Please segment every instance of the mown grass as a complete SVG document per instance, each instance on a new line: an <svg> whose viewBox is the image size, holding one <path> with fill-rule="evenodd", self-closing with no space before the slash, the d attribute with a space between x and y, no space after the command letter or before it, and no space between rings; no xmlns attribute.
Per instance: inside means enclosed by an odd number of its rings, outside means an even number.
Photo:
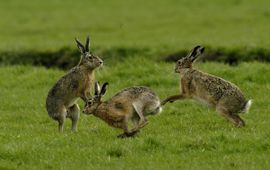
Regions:
<svg viewBox="0 0 270 170"><path fill-rule="evenodd" d="M98 1L80 0L75 2L71 0L51 0L43 1L29 0L26 2L18 0L10 0L8 1L1 1L0 10L0 15L3 16L0 21L0 32L1 38L0 47L0 51L4 51L12 49L19 51L26 49L37 49L42 51L51 50L57 50L63 47L74 47L74 37L76 36L83 40L87 34L91 34L93 47L100 47L104 49L114 47L150 48L159 51L167 51L188 49L198 44L202 44L212 47L242 47L251 48L256 47L269 48L270 44L266 37L270 26L269 22L270 14L268 7L270 4L269 0L262 0L258 1L248 0L243 1L239 0L209 0L205 1L195 0L191 1L187 0L169 0L165 1L161 0L154 0L148 1L140 0L136 1L124 0Z"/></svg>
<svg viewBox="0 0 270 170"><path fill-rule="evenodd" d="M68 120L65 125L65 130L63 134L57 133L57 123L47 116L44 104L48 90L64 72L56 69L47 69L39 67L23 66L1 67L0 72L1 76L0 87L0 116L0 169L266 169L270 169L269 156L270 152L269 127L270 114L269 97L269 77L270 69L268 64L253 62L251 63L242 63L236 67L215 63L196 63L195 67L207 72L220 76L235 83L241 88L248 98L252 98L254 103L249 114L242 115L248 126L239 129L232 126L212 109L200 105L195 102L188 100L166 105L161 115L149 118L150 123L141 132L137 137L129 139L119 139L115 137L122 131L110 127L100 120L92 116L81 115L77 133L72 133L70 129L71 124ZM147 85L157 92L161 99L178 92L178 75L172 72L175 65L161 62L155 62L145 57L131 57L114 65L106 65L101 69L97 71L97 79L102 82L108 81L110 83L105 99L107 99L122 88L134 85Z"/></svg>

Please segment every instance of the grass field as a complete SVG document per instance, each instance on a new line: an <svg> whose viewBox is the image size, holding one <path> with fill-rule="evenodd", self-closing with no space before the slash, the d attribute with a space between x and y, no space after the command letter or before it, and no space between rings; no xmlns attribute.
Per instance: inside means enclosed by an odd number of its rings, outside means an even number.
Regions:
<svg viewBox="0 0 270 170"><path fill-rule="evenodd" d="M179 92L179 76L173 72L174 63L167 63L161 58L177 51L188 50L199 44L215 50L221 49L230 54L244 58L246 54L254 55L249 58L268 57L270 44L268 34L270 27L270 0L209 0L205 1L195 0L156 0L146 1L116 0L104 1L82 0L78 1L66 0L30 0L24 1L16 0L2 1L0 3L0 75L0 169L143 169L248 169L270 169L270 145L269 110L270 70L269 63L257 62L241 62L235 66L211 62L199 62L195 64L196 68L224 78L238 85L247 97L254 100L250 113L242 116L248 126L240 129L235 127L211 109L190 100L181 101L166 105L161 115L149 118L150 122L137 137L128 139L119 139L115 137L122 131L110 127L100 120L92 116L81 115L77 134L70 131L71 121L66 121L64 133L59 135L56 122L50 119L45 109L45 99L50 88L66 71L28 65L8 65L6 64L31 63L52 54L52 62L63 51L63 60L69 54L76 54L74 37L78 37L83 41L89 33L91 37L91 46L104 60L105 66L97 71L96 78L102 82L108 81L110 83L105 99L108 99L124 87L135 85L143 85L151 87L162 99ZM68 66L80 57L64 62ZM222 55L219 51L215 51L215 55ZM14 60L22 60L17 62L8 62Z"/></svg>
<svg viewBox="0 0 270 170"><path fill-rule="evenodd" d="M270 169L269 156L270 152L269 133L269 122L270 116L268 112L270 110L268 97L270 69L268 64L255 63L243 63L236 67L215 63L197 63L196 67L202 70L222 77L235 83L243 90L247 97L255 100L250 113L242 116L248 125L244 128L239 129L234 127L220 116L212 109L202 106L195 102L188 100L166 105L162 114L155 117L149 117L150 124L145 127L137 137L129 139L119 139L115 137L122 131L110 127L100 120L92 116L81 115L77 133L72 133L70 129L71 123L67 120L63 134L57 133L57 123L48 117L44 106L47 93L49 89L64 72L59 70L50 70L29 66L0 67L1 80L0 87L1 104L0 117L0 169L138 169ZM107 99L122 88L134 85L144 85L149 86L157 92L161 99L178 92L178 75L173 72L173 63L156 62L140 57L126 59L126 60L113 66L107 65L97 72L97 79L103 82L107 80L110 84L105 99Z"/></svg>

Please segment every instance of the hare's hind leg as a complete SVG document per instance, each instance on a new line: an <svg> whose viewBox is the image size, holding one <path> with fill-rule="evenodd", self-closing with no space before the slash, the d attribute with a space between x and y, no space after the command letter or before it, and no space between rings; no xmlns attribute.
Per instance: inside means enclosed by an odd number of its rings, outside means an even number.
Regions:
<svg viewBox="0 0 270 170"><path fill-rule="evenodd" d="M64 116L60 116L59 118L58 116L58 128L60 133L62 133L64 129L65 116L64 118Z"/></svg>
<svg viewBox="0 0 270 170"><path fill-rule="evenodd" d="M140 126L139 123L140 119L138 115L136 114L134 114L132 118L130 119L132 119L133 127L130 131L131 132L139 132L141 128L143 128L146 124L147 126L147 121L145 125L144 123L143 126Z"/></svg>
<svg viewBox="0 0 270 170"><path fill-rule="evenodd" d="M144 109L143 105L138 102L136 103L134 103L132 104L134 109L136 113L139 117L139 120L138 127L141 128L147 125L148 123L148 121L145 117L143 113L143 109Z"/></svg>
<svg viewBox="0 0 270 170"><path fill-rule="evenodd" d="M72 131L77 131L77 124L80 114L80 109L78 104L74 104L73 106L69 107L67 114L67 117L71 119L72 123Z"/></svg>
<svg viewBox="0 0 270 170"><path fill-rule="evenodd" d="M237 115L228 111L225 107L221 106L217 106L217 108L216 108L219 113L234 124L237 127L241 127L245 126L245 122Z"/></svg>
<svg viewBox="0 0 270 170"><path fill-rule="evenodd" d="M60 106L54 111L58 114L53 114L57 116L54 117L54 119L58 121L58 128L60 133L62 133L64 129L64 123L67 115L67 111L65 107L64 106Z"/></svg>
<svg viewBox="0 0 270 170"><path fill-rule="evenodd" d="M245 122L237 115L236 114L232 114L229 116L233 119L234 119L235 122L237 122L236 127L244 127L245 126Z"/></svg>

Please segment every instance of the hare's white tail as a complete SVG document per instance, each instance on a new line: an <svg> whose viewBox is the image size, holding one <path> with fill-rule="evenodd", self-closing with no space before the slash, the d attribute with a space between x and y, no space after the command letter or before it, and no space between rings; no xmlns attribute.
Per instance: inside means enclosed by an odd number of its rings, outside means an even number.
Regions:
<svg viewBox="0 0 270 170"><path fill-rule="evenodd" d="M248 113L252 104L252 100L248 100L248 101L245 106L242 112L244 113Z"/></svg>
<svg viewBox="0 0 270 170"><path fill-rule="evenodd" d="M157 109L157 114L160 114L162 111L162 107L160 105Z"/></svg>
<svg viewBox="0 0 270 170"><path fill-rule="evenodd" d="M152 114L155 115L159 115L162 111L162 107L160 106L158 106Z"/></svg>

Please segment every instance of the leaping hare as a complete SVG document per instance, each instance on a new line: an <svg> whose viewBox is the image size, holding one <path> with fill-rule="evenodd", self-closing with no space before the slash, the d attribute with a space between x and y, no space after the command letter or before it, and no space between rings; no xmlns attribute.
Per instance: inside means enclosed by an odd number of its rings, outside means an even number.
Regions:
<svg viewBox="0 0 270 170"><path fill-rule="evenodd" d="M108 83L104 83L101 89L101 91L99 85L96 81L95 86L95 95L87 102L85 107L82 113L88 114L92 114L95 116L100 118L109 124L110 126L118 128L123 129L124 133L117 136L122 138L126 137L130 137L136 134L143 127L149 123L145 117L149 115L154 115L160 113L162 109L160 105L160 101L158 96L150 89L146 87L137 86L131 87L124 89L116 94L112 98L105 102L101 101L101 97L105 94L107 87ZM132 120L134 126L133 130L128 128L128 124L129 120Z"/></svg>
<svg viewBox="0 0 270 170"><path fill-rule="evenodd" d="M181 84L182 94L169 97L162 102L162 104L166 104L167 102L171 102L188 98L192 98L211 106L214 106L218 112L238 127L241 127L245 125L245 122L239 117L238 113L242 112L244 113L249 111L252 101L250 100L247 101L241 91L237 86L230 82L218 77L202 72L192 68L192 64L204 51L204 47L196 46L187 56L177 61L175 69L175 72L180 74L181 78Z"/></svg>
<svg viewBox="0 0 270 170"><path fill-rule="evenodd" d="M80 98L86 102L90 96L90 92L94 81L94 69L102 65L103 61L99 57L92 54L89 50L90 44L89 35L86 40L85 46L80 43L79 40L75 39L78 47L81 53L81 57L80 62L65 75L57 81L55 85L51 88L48 94L46 101L46 108L49 115L51 117L59 123L59 131L61 132L63 131L64 123L66 117L72 119L72 130L75 131L77 130L77 122L79 118L80 109L76 101Z"/></svg>

